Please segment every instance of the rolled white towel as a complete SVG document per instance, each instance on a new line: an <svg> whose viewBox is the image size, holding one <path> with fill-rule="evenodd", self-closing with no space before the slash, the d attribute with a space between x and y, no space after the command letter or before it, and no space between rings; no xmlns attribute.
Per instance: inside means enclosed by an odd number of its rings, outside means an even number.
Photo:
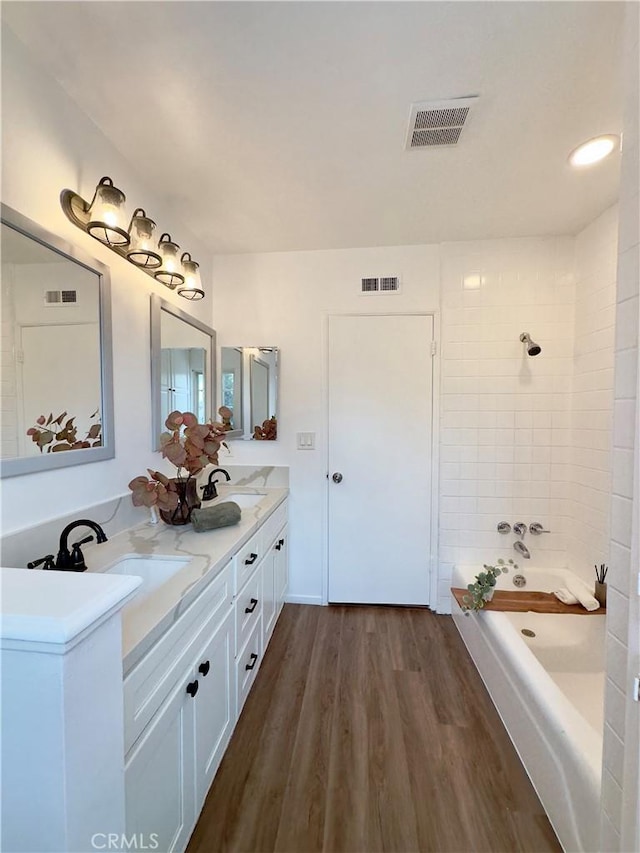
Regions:
<svg viewBox="0 0 640 853"><path fill-rule="evenodd" d="M574 595L565 587L561 587L556 590L555 589L553 593L558 600L567 605L572 605L578 603L578 598Z"/></svg>
<svg viewBox="0 0 640 853"><path fill-rule="evenodd" d="M599 603L591 593L588 587L579 578L572 576L568 576L566 583L566 587L577 599L579 603L589 611L594 611L600 607Z"/></svg>

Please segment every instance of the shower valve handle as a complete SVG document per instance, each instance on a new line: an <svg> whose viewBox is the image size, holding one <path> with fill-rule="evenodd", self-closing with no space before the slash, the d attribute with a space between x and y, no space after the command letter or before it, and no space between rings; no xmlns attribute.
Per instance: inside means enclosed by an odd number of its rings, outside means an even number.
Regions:
<svg viewBox="0 0 640 853"><path fill-rule="evenodd" d="M527 530L527 525L522 522L516 522L513 526L513 531L518 537L523 537Z"/></svg>
<svg viewBox="0 0 640 853"><path fill-rule="evenodd" d="M529 526L529 530L531 534L535 535L539 535L545 533L551 532L550 530L543 528L542 524L538 522L534 522Z"/></svg>

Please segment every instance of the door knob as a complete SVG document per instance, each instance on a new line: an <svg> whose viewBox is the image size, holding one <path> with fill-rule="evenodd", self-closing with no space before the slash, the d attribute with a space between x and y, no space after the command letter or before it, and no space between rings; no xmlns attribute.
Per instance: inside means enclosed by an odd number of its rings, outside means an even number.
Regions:
<svg viewBox="0 0 640 853"><path fill-rule="evenodd" d="M332 479L334 483L338 483L342 482L343 476L340 472L336 472L332 475Z"/></svg>

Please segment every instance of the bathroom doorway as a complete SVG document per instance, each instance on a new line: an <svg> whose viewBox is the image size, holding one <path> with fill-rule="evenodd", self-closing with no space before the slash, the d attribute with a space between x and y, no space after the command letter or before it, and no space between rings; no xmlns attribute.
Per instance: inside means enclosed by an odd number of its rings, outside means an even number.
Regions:
<svg viewBox="0 0 640 853"><path fill-rule="evenodd" d="M366 603L411 605L429 605L431 544L433 368L432 364L433 316L417 315L353 315L328 317L328 601L338 603Z"/></svg>

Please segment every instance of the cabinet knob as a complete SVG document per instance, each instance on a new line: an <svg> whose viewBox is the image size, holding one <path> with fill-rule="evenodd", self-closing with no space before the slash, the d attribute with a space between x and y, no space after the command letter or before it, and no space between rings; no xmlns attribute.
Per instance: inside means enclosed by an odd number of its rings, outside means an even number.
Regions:
<svg viewBox="0 0 640 853"><path fill-rule="evenodd" d="M208 660L202 663L201 663L198 669L198 671L203 675L201 676L206 677L210 669L210 663Z"/></svg>
<svg viewBox="0 0 640 853"><path fill-rule="evenodd" d="M186 692L193 698L197 694L199 686L198 679L188 684L186 688Z"/></svg>
<svg viewBox="0 0 640 853"><path fill-rule="evenodd" d="M258 599L254 598L250 599L251 604L250 606L245 608L245 612L246 614L253 613L255 610L258 603Z"/></svg>
<svg viewBox="0 0 640 853"><path fill-rule="evenodd" d="M279 539L276 544L275 547L275 549L279 551L283 547L285 540L283 539Z"/></svg>
<svg viewBox="0 0 640 853"><path fill-rule="evenodd" d="M250 658L250 663L246 664L245 666L245 670L250 670L254 669L256 663L259 656L255 653L251 653Z"/></svg>
<svg viewBox="0 0 640 853"><path fill-rule="evenodd" d="M249 558L245 559L245 565L251 565L255 562L258 557L258 554L252 552L249 557Z"/></svg>

